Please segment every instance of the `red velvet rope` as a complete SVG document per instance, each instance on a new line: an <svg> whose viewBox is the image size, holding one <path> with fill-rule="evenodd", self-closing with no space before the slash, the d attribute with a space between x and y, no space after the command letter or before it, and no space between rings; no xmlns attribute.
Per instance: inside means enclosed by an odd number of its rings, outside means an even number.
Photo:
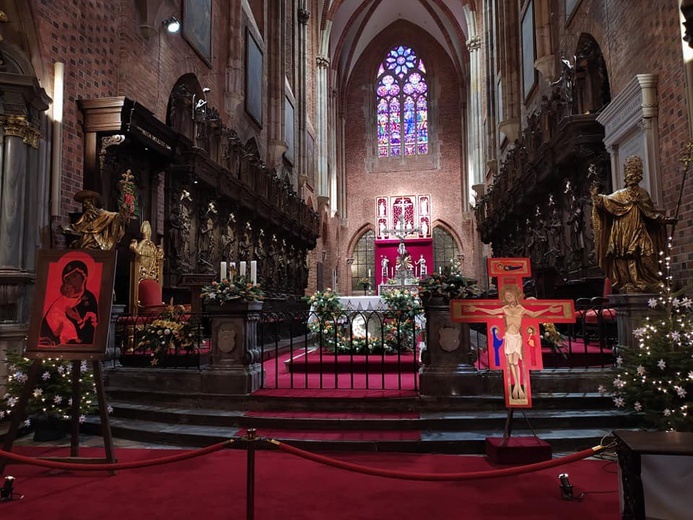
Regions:
<svg viewBox="0 0 693 520"><path fill-rule="evenodd" d="M197 450L187 451L170 456L152 459L122 463L105 463L91 464L64 462L53 461L25 456L10 452L0 450L0 459L5 458L17 462L54 469L96 471L133 469L158 465L176 462L208 454L223 449L235 441L228 440Z"/></svg>
<svg viewBox="0 0 693 520"><path fill-rule="evenodd" d="M405 472L374 468L346 462L305 451L275 440L270 440L269 442L275 445L281 450L312 461L334 467L364 474L404 480L433 481L462 481L474 479L485 479L512 476L532 472L565 464L586 458L607 448L602 446L586 449L570 455L529 465L501 469L461 473L448 473L436 474Z"/></svg>

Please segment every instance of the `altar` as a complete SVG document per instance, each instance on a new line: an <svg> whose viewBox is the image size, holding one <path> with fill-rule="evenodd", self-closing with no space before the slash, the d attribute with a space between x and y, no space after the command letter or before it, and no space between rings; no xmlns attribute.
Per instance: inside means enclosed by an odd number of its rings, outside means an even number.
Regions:
<svg viewBox="0 0 693 520"><path fill-rule="evenodd" d="M387 305L380 296L372 295L370 296L343 296L339 297L339 301L345 310L351 311L354 310L387 310Z"/></svg>

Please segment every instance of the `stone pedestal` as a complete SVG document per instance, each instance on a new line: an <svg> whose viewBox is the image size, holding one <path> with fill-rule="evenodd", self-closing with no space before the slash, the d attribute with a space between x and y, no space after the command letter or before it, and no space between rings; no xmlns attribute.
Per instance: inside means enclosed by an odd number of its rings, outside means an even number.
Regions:
<svg viewBox="0 0 693 520"><path fill-rule="evenodd" d="M240 301L226 303L222 305L206 305L205 310L211 316L211 332L212 352L210 364L204 375L206 391L228 394L249 394L261 387L263 375L261 359L261 350L257 343L257 323L264 302L259 301L245 302Z"/></svg>
<svg viewBox="0 0 693 520"><path fill-rule="evenodd" d="M609 296L609 305L615 308L616 312L618 339L618 344L622 346L634 347L638 344L633 336L633 330L641 326L646 317L656 315L661 312L648 306L648 302L652 299L658 299L659 295L655 294L613 294Z"/></svg>
<svg viewBox="0 0 693 520"><path fill-rule="evenodd" d="M425 305L427 347L423 355L424 366L420 370L420 390L422 395L446 396L469 395L477 393L478 382L477 371L473 364L474 360L470 347L469 325L465 323L455 323L451 321L449 304L441 298L431 298Z"/></svg>

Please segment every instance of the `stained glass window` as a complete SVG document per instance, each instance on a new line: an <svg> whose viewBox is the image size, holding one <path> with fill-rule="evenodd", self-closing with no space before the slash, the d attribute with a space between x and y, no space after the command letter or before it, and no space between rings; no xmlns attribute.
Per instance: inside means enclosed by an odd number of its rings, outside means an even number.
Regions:
<svg viewBox="0 0 693 520"><path fill-rule="evenodd" d="M428 154L428 126L426 69L422 61L411 48L400 45L389 51L385 59L379 66L377 81L377 123L378 157L398 157L410 155Z"/></svg>

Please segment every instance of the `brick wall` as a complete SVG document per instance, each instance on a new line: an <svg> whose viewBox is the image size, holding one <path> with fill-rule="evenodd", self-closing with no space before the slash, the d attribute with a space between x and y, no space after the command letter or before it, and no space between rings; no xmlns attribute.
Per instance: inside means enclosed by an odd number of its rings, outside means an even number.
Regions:
<svg viewBox="0 0 693 520"><path fill-rule="evenodd" d="M572 52L581 33L590 33L599 44L605 60L613 99L636 74L651 73L658 75L660 164L659 173L662 181L664 206L668 213L673 215L679 195L683 174L679 160L681 151L688 139L688 115L686 103L686 84L682 56L678 2L654 2L647 0L583 0L575 16L567 27L561 30L560 48ZM693 193L690 176L685 190L674 240L674 271L679 282L684 285L693 281Z"/></svg>

